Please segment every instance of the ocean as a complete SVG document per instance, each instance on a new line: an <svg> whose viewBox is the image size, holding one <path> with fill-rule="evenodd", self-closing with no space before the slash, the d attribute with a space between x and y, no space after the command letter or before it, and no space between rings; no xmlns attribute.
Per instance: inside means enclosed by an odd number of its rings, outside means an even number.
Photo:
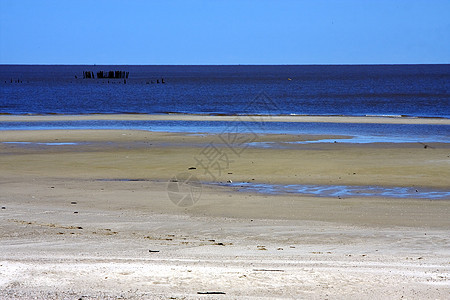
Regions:
<svg viewBox="0 0 450 300"><path fill-rule="evenodd" d="M171 112L205 114L222 114L229 115L251 113L259 114L340 115L358 116L373 115L384 115L450 118L450 65L388 65L340 66L157 66L24 66L0 65L0 114L109 114L130 113L157 114ZM83 71L100 71L121 70L130 72L127 81L117 79L82 79ZM249 103L261 93L265 93L273 102L273 107L248 107ZM166 82L157 84L162 79Z"/></svg>
<svg viewBox="0 0 450 300"><path fill-rule="evenodd" d="M360 65L306 66L297 65L267 66L90 66L76 65L64 66L0 65L0 114L8 115L51 114L161 114L172 113L218 115L260 114L265 115L318 115L450 118L450 65ZM410 125L290 123L269 123L267 129L271 132L327 134L343 134L359 136L361 141L431 141L450 142L449 125ZM35 124L0 122L0 129L111 128L142 129L160 131L219 132L228 126L226 122L128 121L81 121L77 122L51 122ZM98 71L118 71L130 72L128 78L115 79L83 78L83 71L93 72L95 76Z"/></svg>

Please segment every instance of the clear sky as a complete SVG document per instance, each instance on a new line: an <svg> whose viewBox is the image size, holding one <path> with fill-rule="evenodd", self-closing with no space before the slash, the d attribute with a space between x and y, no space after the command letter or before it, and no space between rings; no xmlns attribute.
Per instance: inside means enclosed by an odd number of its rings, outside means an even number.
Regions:
<svg viewBox="0 0 450 300"><path fill-rule="evenodd" d="M397 0L331 0L325 1L253 0L204 1L196 0L159 0L155 1L81 0L0 0L0 64L335 64L450 63L450 0Z"/></svg>

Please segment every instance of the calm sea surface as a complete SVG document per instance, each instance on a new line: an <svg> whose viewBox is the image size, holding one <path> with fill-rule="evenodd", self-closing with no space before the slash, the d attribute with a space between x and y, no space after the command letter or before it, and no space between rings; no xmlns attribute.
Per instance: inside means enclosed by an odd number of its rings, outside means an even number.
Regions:
<svg viewBox="0 0 450 300"><path fill-rule="evenodd" d="M263 114L340 115L397 115L450 118L450 65L400 65L378 66L14 66L0 65L0 114L79 114L102 113L139 113L154 114L170 112L232 115L250 113ZM100 71L121 70L131 72L125 85L123 79L82 79L84 71ZM269 105L252 105L252 100L263 92Z"/></svg>

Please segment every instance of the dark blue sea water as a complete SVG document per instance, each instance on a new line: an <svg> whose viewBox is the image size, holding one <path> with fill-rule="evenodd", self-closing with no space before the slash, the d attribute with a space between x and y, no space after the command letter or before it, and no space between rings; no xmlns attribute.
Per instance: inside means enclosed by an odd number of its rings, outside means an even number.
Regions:
<svg viewBox="0 0 450 300"><path fill-rule="evenodd" d="M365 66L18 66L0 65L0 114L81 114L104 113L137 113L156 114L170 112L231 115L248 113L261 114L342 115L397 115L450 118L450 65L387 65ZM83 71L96 71L122 70L131 72L127 81L116 79L81 79ZM252 100L263 92L269 105L252 105ZM157 84L162 78L166 82Z"/></svg>

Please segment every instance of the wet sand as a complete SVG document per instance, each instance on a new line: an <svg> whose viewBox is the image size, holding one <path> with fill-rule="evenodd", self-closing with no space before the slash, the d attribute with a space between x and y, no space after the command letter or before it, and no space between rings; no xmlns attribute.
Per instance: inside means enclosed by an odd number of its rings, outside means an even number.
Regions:
<svg viewBox="0 0 450 300"><path fill-rule="evenodd" d="M450 291L449 244L449 200L427 200L374 197L316 197L296 194L276 195L242 192L226 184L226 181L291 184L318 184L412 186L418 189L427 188L448 189L450 153L448 144L431 144L426 148L420 144L333 144L292 144L288 142L332 138L339 141L340 136L259 135L252 146L234 145L239 154L229 151L229 166L213 178L196 161L211 144L220 150L229 149L217 135L201 135L109 130L2 131L0 137L0 205L5 208L0 210L0 297L17 298L103 298L107 297L144 298L273 298L347 299L374 298L445 299ZM168 196L168 180L185 171L203 181L201 197L194 206L177 207ZM203 295L199 293L221 292L226 294ZM207 182L222 182L221 187ZM3 142L32 142L27 144Z"/></svg>
<svg viewBox="0 0 450 300"><path fill-rule="evenodd" d="M441 118L397 116L314 116L294 115L290 116L284 115L255 115L251 116L247 115L238 116L216 115L205 115L189 114L169 113L167 114L154 115L144 114L99 114L75 115L0 115L0 122L5 122L10 121L19 122L24 121L28 122L49 121L66 121L89 120L120 120L129 121L133 120L138 121L235 121L238 117L240 121L273 122L316 122L339 123L361 123L384 124L411 124L450 125L450 119Z"/></svg>

